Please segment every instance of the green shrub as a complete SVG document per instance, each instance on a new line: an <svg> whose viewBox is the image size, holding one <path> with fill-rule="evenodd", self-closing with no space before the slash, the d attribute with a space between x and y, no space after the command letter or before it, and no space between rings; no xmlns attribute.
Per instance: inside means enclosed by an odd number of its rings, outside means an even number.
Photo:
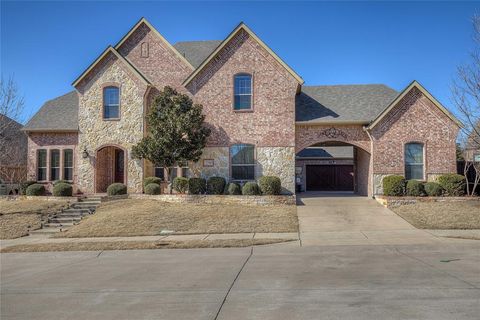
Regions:
<svg viewBox="0 0 480 320"><path fill-rule="evenodd" d="M209 177L207 181L207 192L208 194L212 194L219 195L224 193L226 182L225 178L221 177Z"/></svg>
<svg viewBox="0 0 480 320"><path fill-rule="evenodd" d="M255 182L246 182L242 188L242 194L245 195L260 195L261 193L260 189L257 183Z"/></svg>
<svg viewBox="0 0 480 320"><path fill-rule="evenodd" d="M144 187L145 194L152 195L156 195L161 194L161 188L159 184L155 183L151 183Z"/></svg>
<svg viewBox="0 0 480 320"><path fill-rule="evenodd" d="M405 191L405 181L404 177L396 175L391 175L383 178L383 191L384 195L389 196L403 196Z"/></svg>
<svg viewBox="0 0 480 320"><path fill-rule="evenodd" d="M62 183L68 184L70 184L72 183L66 180L57 180L53 182L53 186L57 186L55 185Z"/></svg>
<svg viewBox="0 0 480 320"><path fill-rule="evenodd" d="M443 188L444 192L445 195L450 196L460 196L464 195L466 186L466 184L464 176L457 174L446 174L438 177L438 181L439 185Z"/></svg>
<svg viewBox="0 0 480 320"><path fill-rule="evenodd" d="M425 191L423 182L416 180L408 180L406 186L406 193L408 196L412 196L417 197L425 196Z"/></svg>
<svg viewBox="0 0 480 320"><path fill-rule="evenodd" d="M443 192L443 188L438 183L434 182L427 182L424 186L426 194L429 196L433 196L435 197L442 196Z"/></svg>
<svg viewBox="0 0 480 320"><path fill-rule="evenodd" d="M109 186L108 185L107 192L108 196L121 195L127 194L127 188L124 184L120 183L114 183Z"/></svg>
<svg viewBox="0 0 480 320"><path fill-rule="evenodd" d="M73 188L71 184L67 183L56 183L58 184L54 184L53 191L53 195L56 196L60 197L65 196L72 196L73 192Z"/></svg>
<svg viewBox="0 0 480 320"><path fill-rule="evenodd" d="M242 193L242 189L239 184L235 183L229 183L227 189L226 193L229 195L241 195Z"/></svg>
<svg viewBox="0 0 480 320"><path fill-rule="evenodd" d="M173 189L179 193L184 194L188 191L188 185L189 181L188 178L182 177L175 177L173 181Z"/></svg>
<svg viewBox="0 0 480 320"><path fill-rule="evenodd" d="M30 185L26 188L26 195L29 196L44 196L46 191L44 185L35 183Z"/></svg>
<svg viewBox="0 0 480 320"><path fill-rule="evenodd" d="M263 176L259 179L258 184L262 194L267 195L279 195L281 192L282 187L281 186L281 181L279 177L273 176Z"/></svg>
<svg viewBox="0 0 480 320"><path fill-rule="evenodd" d="M188 181L188 190L190 194L205 194L206 190L206 180L202 178L190 178Z"/></svg>
<svg viewBox="0 0 480 320"><path fill-rule="evenodd" d="M35 182L37 181L25 181L20 183L20 195L26 195L26 191L29 186L37 183Z"/></svg>
<svg viewBox="0 0 480 320"><path fill-rule="evenodd" d="M143 180L143 181L144 188L148 185L152 183L157 183L155 184L161 185L162 179L157 177L148 177Z"/></svg>

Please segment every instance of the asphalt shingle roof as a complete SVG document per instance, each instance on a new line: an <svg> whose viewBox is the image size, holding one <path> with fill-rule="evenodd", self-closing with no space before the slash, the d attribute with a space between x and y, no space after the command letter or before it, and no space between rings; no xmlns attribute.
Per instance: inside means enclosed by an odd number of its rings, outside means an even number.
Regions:
<svg viewBox="0 0 480 320"><path fill-rule="evenodd" d="M25 126L24 130L30 131L41 130L62 130L71 131L78 130L78 104L79 106L78 96L76 91L71 91L71 92L51 100L47 101Z"/></svg>
<svg viewBox="0 0 480 320"><path fill-rule="evenodd" d="M353 146L323 146L321 147L313 147L305 148L295 155L299 158L325 158L329 159L334 158L353 158Z"/></svg>
<svg viewBox="0 0 480 320"><path fill-rule="evenodd" d="M174 46L177 51L181 54L196 68L218 47L222 41L218 40L211 40L207 41L189 41L177 42Z"/></svg>
<svg viewBox="0 0 480 320"><path fill-rule="evenodd" d="M382 84L374 84L370 85L343 85L321 86L303 86L301 93L296 96L296 121L308 123L343 122L360 122L369 123L389 105L397 96L398 92Z"/></svg>

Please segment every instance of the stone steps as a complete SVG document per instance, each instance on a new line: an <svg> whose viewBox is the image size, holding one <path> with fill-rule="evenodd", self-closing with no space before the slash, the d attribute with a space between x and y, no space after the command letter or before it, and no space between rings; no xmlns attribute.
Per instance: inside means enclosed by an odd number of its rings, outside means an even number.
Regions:
<svg viewBox="0 0 480 320"><path fill-rule="evenodd" d="M96 209L101 203L101 197L82 197L84 198L79 198L78 202L71 204L69 208L64 210L52 216L50 216L46 222L42 223L42 229L35 230L30 232L30 234L39 234L37 235L46 234L53 234L59 232L64 231L75 224L79 223L84 216L89 215L94 213Z"/></svg>

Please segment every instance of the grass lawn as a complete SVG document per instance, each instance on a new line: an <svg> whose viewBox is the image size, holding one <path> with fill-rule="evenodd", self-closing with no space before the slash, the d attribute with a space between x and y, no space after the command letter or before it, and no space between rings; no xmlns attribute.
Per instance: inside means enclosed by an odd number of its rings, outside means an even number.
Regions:
<svg viewBox="0 0 480 320"><path fill-rule="evenodd" d="M153 249L178 249L201 248L218 248L241 247L245 247L257 245L264 245L292 241L283 239L231 239L227 240L199 240L177 241L117 241L95 242L54 243L31 244L17 245L3 248L0 252L4 253L21 252L40 252L63 251L90 251L113 250Z"/></svg>
<svg viewBox="0 0 480 320"><path fill-rule="evenodd" d="M29 200L16 200L12 201L4 200L0 200L0 239L12 239L27 235L30 230L34 230L41 227L41 220L42 216L60 210L69 204L65 201L51 201Z"/></svg>
<svg viewBox="0 0 480 320"><path fill-rule="evenodd" d="M417 228L424 229L480 229L480 201L473 201L449 202L418 202L414 204L403 205L390 208L392 210L411 224Z"/></svg>
<svg viewBox="0 0 480 320"><path fill-rule="evenodd" d="M57 235L59 237L104 237L127 236L159 235L162 230L167 230L182 234L218 233L287 232L298 232L298 220L295 206L253 206L231 205L181 204L165 203L153 200L126 199L104 203L98 207L94 215L84 218L79 224L72 227L68 230Z"/></svg>

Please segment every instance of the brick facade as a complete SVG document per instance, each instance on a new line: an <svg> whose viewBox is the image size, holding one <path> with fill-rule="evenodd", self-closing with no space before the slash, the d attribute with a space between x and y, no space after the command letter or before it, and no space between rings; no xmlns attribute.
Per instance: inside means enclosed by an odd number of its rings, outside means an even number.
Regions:
<svg viewBox="0 0 480 320"><path fill-rule="evenodd" d="M202 103L207 125L213 130L201 160L195 164L189 164L190 174L208 177L214 175L230 178L230 147L236 143L255 145L255 178L265 175L278 175L287 194L295 191L295 154L305 148L318 143L345 143L355 146L355 192L365 195L381 192L381 179L387 174L404 174L404 144L410 142L421 142L425 147L425 178L432 179L439 174L455 171L455 143L459 127L415 86L370 132L365 130L365 124L311 124L295 123L296 96L302 87L299 81L254 35L244 28L239 28L222 48L187 84L182 83L194 72L194 68L147 23L140 23L116 49L111 49L75 86L79 96L78 125L80 133L29 133L29 177L34 179L36 175L36 151L40 148L74 148L74 181L80 192L96 193L95 178L98 169L97 154L104 146L113 146L124 150L126 164L125 181L130 192L142 192L142 179L155 173L152 164L130 158L131 148L146 134L145 115L154 96L167 85L191 96L195 103ZM244 72L252 76L252 110L233 110L234 91L234 75ZM103 87L113 85L120 89L120 119L105 121L103 117ZM203 160L213 160L213 166L204 167ZM89 155L85 160L81 155L84 149ZM145 81L135 70L145 77Z"/></svg>

